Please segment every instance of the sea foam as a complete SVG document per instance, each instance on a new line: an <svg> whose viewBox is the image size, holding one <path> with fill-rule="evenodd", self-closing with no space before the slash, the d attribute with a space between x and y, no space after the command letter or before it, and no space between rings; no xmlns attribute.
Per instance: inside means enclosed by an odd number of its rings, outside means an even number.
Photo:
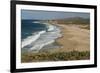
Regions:
<svg viewBox="0 0 100 73"><path fill-rule="evenodd" d="M27 48L27 50L29 51L33 50L38 51L46 45L50 44L54 42L55 42L56 39L62 36L60 32L60 28L54 25L49 24L45 23L47 27L48 27L46 31L41 31L36 33L31 36L30 36L22 41L22 46L23 50L25 48ZM29 48L26 47L28 46L32 46Z"/></svg>
<svg viewBox="0 0 100 73"><path fill-rule="evenodd" d="M41 34L45 33L47 31L39 31L41 32L32 33L34 34L30 36L23 40L22 43L21 48L22 48L30 44L35 41L39 38Z"/></svg>

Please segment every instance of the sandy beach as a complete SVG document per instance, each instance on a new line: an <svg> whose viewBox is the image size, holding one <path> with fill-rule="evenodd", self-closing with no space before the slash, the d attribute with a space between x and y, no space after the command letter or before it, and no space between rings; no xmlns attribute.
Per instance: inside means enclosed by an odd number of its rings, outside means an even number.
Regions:
<svg viewBox="0 0 100 73"><path fill-rule="evenodd" d="M62 37L57 39L56 42L60 44L61 46L62 44L62 48L58 49L58 51L62 52L67 51L65 52L74 51L89 51L90 49L90 39L89 41L90 37L90 31L89 30L80 28L81 27L85 26L83 25L74 25L76 24L71 25L57 24L56 25L60 27L61 27L61 31Z"/></svg>

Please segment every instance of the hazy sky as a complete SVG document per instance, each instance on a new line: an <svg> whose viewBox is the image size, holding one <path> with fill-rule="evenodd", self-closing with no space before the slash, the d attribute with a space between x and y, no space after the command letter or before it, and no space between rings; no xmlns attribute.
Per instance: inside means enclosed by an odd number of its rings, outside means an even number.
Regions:
<svg viewBox="0 0 100 73"><path fill-rule="evenodd" d="M90 14L88 13L84 13L80 12L82 13L76 12L60 12L56 11L58 12L52 11L46 11L32 10L21 10L21 19L28 19L39 20L52 19L60 19L65 18L78 17L89 18L90 16Z"/></svg>

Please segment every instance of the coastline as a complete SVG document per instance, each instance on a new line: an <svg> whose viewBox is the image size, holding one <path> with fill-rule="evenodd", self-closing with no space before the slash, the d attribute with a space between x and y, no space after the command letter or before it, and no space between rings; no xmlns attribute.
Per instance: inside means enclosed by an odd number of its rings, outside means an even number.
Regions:
<svg viewBox="0 0 100 73"><path fill-rule="evenodd" d="M78 25L72 24L68 25L64 24L59 24L55 23L57 24L51 23L49 23L45 22L47 23L42 23L40 24L45 24L46 26L50 26L48 29L50 28L50 31L46 31L43 33L40 32L39 36L35 40L31 40L31 42L29 43L31 46L30 50L29 48L30 51L35 50L37 50L37 48L33 47L36 46L36 47L39 46L35 44L37 44L41 45L41 48L38 48L38 51L40 50L44 50L43 47L47 45L51 44L55 42L59 44L60 46L61 44L61 47L55 48L53 50L54 52L57 51L63 52L66 51L66 52L73 51L89 51L90 49L90 41L89 43L90 39L89 41L90 37L89 38L90 33L89 30L80 28L81 27L83 27L83 25ZM49 40L48 41L42 43L41 41L37 41L37 40L42 37L46 38L44 40ZM50 51L48 50L53 49L52 48L49 49L49 46L47 50ZM43 34L47 33L49 34L46 34L46 36ZM34 42L38 42L39 43L34 43ZM53 39L50 38L53 37ZM50 40L47 39L52 39ZM59 34L56 34L57 33ZM83 40L84 39L86 40Z"/></svg>
<svg viewBox="0 0 100 73"><path fill-rule="evenodd" d="M48 46L47 44L48 49L46 49L42 47L42 48L37 51L39 52L33 52L31 49L30 52L25 52L21 53L21 61L22 63L31 62L42 62L47 61L45 62L50 61L63 61L67 60L65 61L74 60L86 60L90 59L90 45L89 38L90 40L89 34L90 34L89 30L85 29L79 27L81 26L73 25L57 24L52 24L55 26L60 27L60 33L63 35L60 37L56 38L54 42L51 42L54 44L55 41L56 43L61 45L63 47L53 48L53 49L49 47Z"/></svg>

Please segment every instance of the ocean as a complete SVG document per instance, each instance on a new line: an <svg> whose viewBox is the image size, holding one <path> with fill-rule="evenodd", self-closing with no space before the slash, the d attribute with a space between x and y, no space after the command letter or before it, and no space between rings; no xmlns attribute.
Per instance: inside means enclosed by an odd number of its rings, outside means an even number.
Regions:
<svg viewBox="0 0 100 73"><path fill-rule="evenodd" d="M44 30L46 30L46 25L45 24L35 23L39 21L29 20L21 20L21 38L22 40L28 37L29 35L30 37L33 33L38 32Z"/></svg>
<svg viewBox="0 0 100 73"><path fill-rule="evenodd" d="M47 49L52 47L56 48L54 47L57 47L57 45L52 45L51 47L51 44L55 42L56 39L62 36L60 32L60 28L54 25L47 23L40 23L39 21L27 20L22 20L21 29L21 45L22 51L33 51L37 52L41 49L43 48L47 48Z"/></svg>

